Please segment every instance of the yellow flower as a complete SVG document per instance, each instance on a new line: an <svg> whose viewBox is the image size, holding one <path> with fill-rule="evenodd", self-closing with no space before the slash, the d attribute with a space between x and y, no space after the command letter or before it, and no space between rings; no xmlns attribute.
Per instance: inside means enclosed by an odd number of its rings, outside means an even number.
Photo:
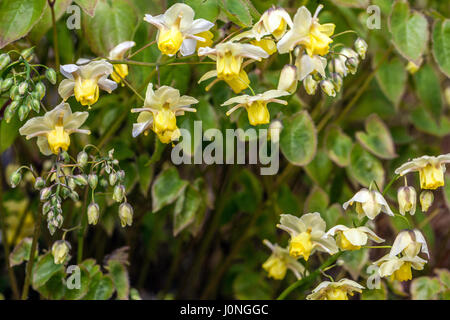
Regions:
<svg viewBox="0 0 450 320"><path fill-rule="evenodd" d="M214 24L204 19L194 19L195 12L191 7L183 3L177 3L172 6L163 14L156 16L146 14L144 20L152 24L158 28L159 32L157 38L157 43L158 47L162 53L171 56L177 53L179 50L183 56L191 55L195 52L197 45L197 41L208 41L203 37L200 34L207 31L214 26Z"/></svg>
<svg viewBox="0 0 450 320"><path fill-rule="evenodd" d="M278 51L281 53L286 53L294 49L295 46L302 45L310 56L316 55L320 55L322 56L328 53L329 49L329 45L333 40L330 38L334 32L335 25L331 23L323 24L319 24L318 15L323 6L319 5L313 17L307 8L303 6L299 8L294 18L292 27L280 40L277 45Z"/></svg>
<svg viewBox="0 0 450 320"><path fill-rule="evenodd" d="M205 90L207 91L216 83L222 80L223 80L232 88L233 92L237 94L249 87L250 81L246 72L245 72L242 68L237 76L230 79L221 79L217 78L207 86L206 86ZM198 83L211 78L213 77L217 77L217 70L213 70L206 73L199 79Z"/></svg>
<svg viewBox="0 0 450 320"><path fill-rule="evenodd" d="M416 229L412 230L404 230L399 233L396 238L392 246L389 256L394 257L401 253L405 256L412 258L416 256L421 252L425 253L429 257L429 253L426 241L424 237L420 231Z"/></svg>
<svg viewBox="0 0 450 320"><path fill-rule="evenodd" d="M287 64L283 68L280 74L277 90L281 90L286 91L292 94L296 91L297 87L298 80L297 73L297 68L295 65L291 65Z"/></svg>
<svg viewBox="0 0 450 320"><path fill-rule="evenodd" d="M397 198L399 205L399 210L400 214L405 215L406 212L408 212L412 215L414 215L416 210L417 196L416 192L414 188L410 186L403 186L398 189Z"/></svg>
<svg viewBox="0 0 450 320"><path fill-rule="evenodd" d="M261 48L265 51L270 55L271 55L277 51L275 42L273 40L267 39L262 39L260 40L254 40L250 42L253 45L257 46Z"/></svg>
<svg viewBox="0 0 450 320"><path fill-rule="evenodd" d="M441 186L444 186L444 181L445 163L450 162L450 153L445 155L440 155L436 157L432 156L423 156L419 158L416 158L404 164L395 170L395 173L402 176L410 172L419 171L420 183L422 189L436 189Z"/></svg>
<svg viewBox="0 0 450 320"><path fill-rule="evenodd" d="M289 95L289 93L285 91L275 90L271 90L264 93L253 96L247 95L243 95L231 98L223 103L222 106L225 106L236 103L238 103L227 112L228 116L237 109L241 107L245 107L247 111L250 124L254 125L265 124L270 122L270 116L269 112L267 108L267 104L271 102L279 103L285 105L287 104L287 102L276 98L283 96Z"/></svg>
<svg viewBox="0 0 450 320"><path fill-rule="evenodd" d="M289 233L291 238L289 248L289 252L290 256L297 258L301 256L307 261L309 258L316 250L326 252L330 254L335 254L338 250L335 240L330 236L325 234L326 222L321 218L319 213L315 212L302 215L300 218L289 214L281 214L280 223L277 227Z"/></svg>
<svg viewBox="0 0 450 320"><path fill-rule="evenodd" d="M304 266L295 259L290 256L288 250L284 248L282 248L276 244L275 245L271 243L267 240L262 241L266 246L270 248L272 252L271 256L263 263L262 268L268 272L268 277L272 278L276 280L282 280L285 276L288 268L293 272L297 279L301 279L305 271Z"/></svg>
<svg viewBox="0 0 450 320"><path fill-rule="evenodd" d="M434 195L431 191L427 190L423 190L420 195L420 201L422 212L427 212L433 203L434 199Z"/></svg>
<svg viewBox="0 0 450 320"><path fill-rule="evenodd" d="M176 116L185 114L183 112L196 112L196 110L189 105L198 103L197 100L189 96L181 96L178 90L168 86L163 86L155 91L153 89L153 84L150 82L147 88L146 96L143 108L133 109L130 112L140 112L137 121L133 126L132 136L135 137L144 132L144 134L151 129L157 134L161 142L166 143L179 139L180 133L176 123Z"/></svg>
<svg viewBox="0 0 450 320"><path fill-rule="evenodd" d="M326 234L328 236L332 236L337 235L337 243L339 247L343 250L359 250L360 248L368 243L369 238L374 241L378 243L384 242L384 239L379 237L371 230L367 227L364 226L355 228L349 228L343 225L337 225L329 230Z"/></svg>
<svg viewBox="0 0 450 320"><path fill-rule="evenodd" d="M117 87L117 83L106 78L113 73L113 66L105 60L91 61L84 59L79 59L76 64L62 65L60 69L61 72L67 79L62 80L58 88L58 92L65 102L70 96L74 95L77 101L84 105L90 106L99 100L99 88L110 93Z"/></svg>
<svg viewBox="0 0 450 320"><path fill-rule="evenodd" d="M418 270L422 270L424 265L426 261L417 256L411 257L406 256L399 258L395 256L390 258L389 254L383 257L373 263L379 266L379 275L382 277L391 277L392 280L406 281L412 279L412 273L411 268Z"/></svg>
<svg viewBox="0 0 450 320"><path fill-rule="evenodd" d="M406 67L406 69L410 74L414 74L419 70L420 66L421 65L416 65L414 62L410 61L409 61Z"/></svg>
<svg viewBox="0 0 450 320"><path fill-rule="evenodd" d="M364 188L359 191L349 200L343 204L344 211L349 205L353 205L356 201L356 212L358 213L358 217L361 218L365 215L372 221L381 211L391 216L394 216L394 213L392 212L382 194L376 191Z"/></svg>
<svg viewBox="0 0 450 320"><path fill-rule="evenodd" d="M72 113L69 104L63 102L52 110L46 113L41 117L36 117L29 120L18 130L21 135L26 135L26 139L37 137L37 143L40 150L44 155L58 154L60 150L66 151L70 144L70 134L77 133L90 134L90 130L83 130L78 128L84 123L88 116L88 112L78 112Z"/></svg>
<svg viewBox="0 0 450 320"><path fill-rule="evenodd" d="M197 52L199 48L204 47L210 47L213 43L212 38L213 40L214 35L211 31L207 30L209 31L205 31L195 35L198 37L200 37L204 39L204 41L197 41L196 48Z"/></svg>
<svg viewBox="0 0 450 320"><path fill-rule="evenodd" d="M311 294L306 297L307 300L348 300L348 294L353 295L355 291L361 293L364 287L354 281L345 278L336 282L324 281L319 284L315 289L313 289Z"/></svg>
<svg viewBox="0 0 450 320"><path fill-rule="evenodd" d="M108 58L110 60L123 60L126 52L131 48L135 46L135 42L131 41L126 41L119 44L110 51ZM128 64L114 64L113 68L114 72L111 74L111 78L118 83L122 83L122 87L124 85L122 81L128 74Z"/></svg>
<svg viewBox="0 0 450 320"><path fill-rule="evenodd" d="M67 255L68 255L71 248L70 243L64 240L58 240L53 244L52 249L52 254L54 258L54 263L57 264L63 264L66 259Z"/></svg>

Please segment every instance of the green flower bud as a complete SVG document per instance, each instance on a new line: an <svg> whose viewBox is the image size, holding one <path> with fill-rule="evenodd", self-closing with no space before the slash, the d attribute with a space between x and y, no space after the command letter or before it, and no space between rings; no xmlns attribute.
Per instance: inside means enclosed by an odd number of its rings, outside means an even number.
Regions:
<svg viewBox="0 0 450 320"><path fill-rule="evenodd" d="M38 95L38 99L41 100L44 98L46 92L46 88L44 84L42 82L38 82L35 87L35 91L32 92L36 92Z"/></svg>
<svg viewBox="0 0 450 320"><path fill-rule="evenodd" d="M5 110L4 116L6 123L9 123L16 112L20 104L20 101L12 101Z"/></svg>
<svg viewBox="0 0 450 320"><path fill-rule="evenodd" d="M82 167L83 167L87 164L88 160L88 155L85 151L81 151L77 156L77 163Z"/></svg>
<svg viewBox="0 0 450 320"><path fill-rule="evenodd" d="M422 210L422 212L427 212L433 203L434 199L434 195L431 191L427 190L423 191L422 191L420 195L420 202Z"/></svg>
<svg viewBox="0 0 450 320"><path fill-rule="evenodd" d="M121 226L123 227L132 225L133 217L133 209L130 204L129 205L126 201L125 203L122 203L119 207L119 217L121 222Z"/></svg>
<svg viewBox="0 0 450 320"><path fill-rule="evenodd" d="M96 187L97 189L98 180L98 176L96 174L92 173L88 176L88 178L89 188L90 186L93 191Z"/></svg>
<svg viewBox="0 0 450 320"><path fill-rule="evenodd" d="M125 172L124 170L120 170L116 172L117 176L119 180L119 181L123 182L123 181L125 177Z"/></svg>
<svg viewBox="0 0 450 320"><path fill-rule="evenodd" d="M60 157L63 162L67 164L68 163L70 162L70 157L67 151L63 151L60 153Z"/></svg>
<svg viewBox="0 0 450 320"><path fill-rule="evenodd" d="M113 196L113 200L115 200L117 202L121 202L123 200L125 192L125 187L122 185L117 185L114 187Z"/></svg>
<svg viewBox="0 0 450 320"><path fill-rule="evenodd" d="M45 73L46 78L47 78L52 85L55 85L56 83L56 73L54 69L50 68L48 68Z"/></svg>
<svg viewBox="0 0 450 320"><path fill-rule="evenodd" d="M104 188L106 188L108 185L108 181L106 179L102 178L100 180L100 186Z"/></svg>
<svg viewBox="0 0 450 320"><path fill-rule="evenodd" d="M79 200L79 196L77 192L74 191L70 193L69 196L74 202L78 201Z"/></svg>
<svg viewBox="0 0 450 320"><path fill-rule="evenodd" d="M26 81L24 81L19 84L18 89L19 95L24 95L26 92L28 88L28 82Z"/></svg>
<svg viewBox="0 0 450 320"><path fill-rule="evenodd" d="M84 186L88 184L87 178L83 175L79 174L81 175L77 175L73 177L75 181L76 184L82 186Z"/></svg>
<svg viewBox="0 0 450 320"><path fill-rule="evenodd" d="M43 178L41 177L37 177L34 184L35 189L38 190L42 189L45 185L45 182Z"/></svg>
<svg viewBox="0 0 450 320"><path fill-rule="evenodd" d="M365 59L366 54L368 47L367 43L361 38L357 38L354 44L356 51L361 58L361 59Z"/></svg>
<svg viewBox="0 0 450 320"><path fill-rule="evenodd" d="M52 254L54 258L54 263L57 264L63 264L66 259L70 251L71 247L70 243L64 240L58 240L53 244L52 249Z"/></svg>
<svg viewBox="0 0 450 320"><path fill-rule="evenodd" d="M6 53L4 53L0 55L0 71L4 69L10 62L11 61L10 56Z"/></svg>
<svg viewBox="0 0 450 320"><path fill-rule="evenodd" d="M27 104L23 104L19 107L18 112L18 113L20 121L23 121L28 115L31 110L31 109Z"/></svg>
<svg viewBox="0 0 450 320"><path fill-rule="evenodd" d="M36 99L32 98L31 94L29 97L31 97L30 104L31 109L35 111L37 113L39 113L40 109L40 103L38 99Z"/></svg>
<svg viewBox="0 0 450 320"><path fill-rule="evenodd" d="M15 188L20 182L22 178L21 172L18 170L11 175L10 180L10 181L12 188Z"/></svg>
<svg viewBox="0 0 450 320"><path fill-rule="evenodd" d="M87 209L88 221L89 224L95 225L98 223L99 217L99 205L93 202L91 203L90 203Z"/></svg>
<svg viewBox="0 0 450 320"><path fill-rule="evenodd" d="M340 74L336 73L332 73L331 76L331 81L333 84L336 91L337 92L339 92L341 90L343 82L342 76Z"/></svg>
<svg viewBox="0 0 450 320"><path fill-rule="evenodd" d="M29 60L29 57L30 59L34 51L34 47L33 47L25 49L21 52L21 56L26 60Z"/></svg>
<svg viewBox="0 0 450 320"><path fill-rule="evenodd" d="M76 188L75 180L74 179L70 177L68 180L68 184L69 188L73 190L74 189Z"/></svg>
<svg viewBox="0 0 450 320"><path fill-rule="evenodd" d="M50 202L48 201L46 202L45 202L42 208L42 212L44 216L45 215L51 210L52 206Z"/></svg>
<svg viewBox="0 0 450 320"><path fill-rule="evenodd" d="M1 91L6 91L10 89L14 82L13 78L11 77L9 77L7 78L2 81L1 88L0 86Z"/></svg>
<svg viewBox="0 0 450 320"><path fill-rule="evenodd" d="M357 70L358 66L358 62L357 58L351 57L352 58L348 58L345 63L346 67L347 67L351 74L355 74Z"/></svg>
<svg viewBox="0 0 450 320"><path fill-rule="evenodd" d="M49 199L49 198L51 194L51 188L48 187L43 189L40 192L40 199L41 201L45 201L45 200Z"/></svg>
<svg viewBox="0 0 450 320"><path fill-rule="evenodd" d="M62 194L63 199L65 199L70 196L71 190L69 188L65 188L63 187L61 191L61 196Z"/></svg>
<svg viewBox="0 0 450 320"><path fill-rule="evenodd" d="M315 94L318 84L313 78L312 75L308 75L303 81L303 84L304 88L308 95L312 95Z"/></svg>
<svg viewBox="0 0 450 320"><path fill-rule="evenodd" d="M399 205L399 210L400 214L405 215L406 212L408 212L412 215L415 215L417 195L415 190L414 187L409 186L405 186L398 189L397 198Z"/></svg>
<svg viewBox="0 0 450 320"><path fill-rule="evenodd" d="M13 85L10 90L10 97L12 100L16 100L21 99L21 97L19 93L19 89L18 85Z"/></svg>
<svg viewBox="0 0 450 320"><path fill-rule="evenodd" d="M329 96L334 97L336 96L336 92L335 88L333 84L330 80L322 80L320 83L321 88L323 92L327 94Z"/></svg>
<svg viewBox="0 0 450 320"><path fill-rule="evenodd" d="M117 175L115 173L111 173L109 176L109 182L111 186L114 186L118 179Z"/></svg>

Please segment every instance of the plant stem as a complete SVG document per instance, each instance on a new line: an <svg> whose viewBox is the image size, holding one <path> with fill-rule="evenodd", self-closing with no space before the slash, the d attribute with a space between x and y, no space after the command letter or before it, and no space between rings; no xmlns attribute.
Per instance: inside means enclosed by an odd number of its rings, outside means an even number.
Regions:
<svg viewBox="0 0 450 320"><path fill-rule="evenodd" d="M78 232L78 239L77 264L79 264L82 262L83 256L84 237L86 228L87 226L87 213L86 211L89 188L86 185L83 203L83 210L81 213L81 227Z"/></svg>
<svg viewBox="0 0 450 320"><path fill-rule="evenodd" d="M56 0L48 0L48 3L51 10L52 21L53 35L53 43L55 58L56 69L59 70L60 64L59 50L57 32L55 10L54 8Z"/></svg>
<svg viewBox="0 0 450 320"><path fill-rule="evenodd" d="M127 58L128 59L129 59L134 56L136 55L145 49L149 47L155 43L157 41L153 40L155 41L152 41L147 44L136 51L130 54Z"/></svg>

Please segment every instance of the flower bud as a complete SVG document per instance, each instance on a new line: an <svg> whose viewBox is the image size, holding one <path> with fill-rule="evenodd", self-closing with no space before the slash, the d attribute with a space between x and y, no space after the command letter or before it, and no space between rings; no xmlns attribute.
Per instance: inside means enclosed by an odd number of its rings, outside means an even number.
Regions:
<svg viewBox="0 0 450 320"><path fill-rule="evenodd" d="M22 104L19 108L18 110L18 114L20 121L23 121L28 115L31 110L31 108L26 104Z"/></svg>
<svg viewBox="0 0 450 320"><path fill-rule="evenodd" d="M43 189L40 191L40 200L43 201L47 200L50 197L51 193L51 189L52 188L48 187Z"/></svg>
<svg viewBox="0 0 450 320"><path fill-rule="evenodd" d="M19 95L19 90L18 85L13 85L10 89L10 98L13 100L20 100L21 98L20 93Z"/></svg>
<svg viewBox="0 0 450 320"><path fill-rule="evenodd" d="M115 173L111 173L109 176L109 182L111 186L114 186L118 179L117 175Z"/></svg>
<svg viewBox="0 0 450 320"><path fill-rule="evenodd" d="M17 170L11 175L10 180L10 181L12 188L15 188L20 182L22 178L22 176L19 170Z"/></svg>
<svg viewBox="0 0 450 320"><path fill-rule="evenodd" d="M88 160L88 155L85 151L81 151L77 156L77 163L82 167L83 167L87 164Z"/></svg>
<svg viewBox="0 0 450 320"><path fill-rule="evenodd" d="M89 224L95 225L98 223L99 217L99 205L93 202L91 203L90 203L87 209L88 221Z"/></svg>
<svg viewBox="0 0 450 320"><path fill-rule="evenodd" d="M45 182L43 178L41 177L37 177L34 184L35 189L38 190L42 189L45 185Z"/></svg>
<svg viewBox="0 0 450 320"><path fill-rule="evenodd" d="M28 88L28 82L26 81L24 81L19 84L18 89L19 95L24 95L26 92Z"/></svg>
<svg viewBox="0 0 450 320"><path fill-rule="evenodd" d="M365 59L366 54L368 47L366 41L361 38L357 38L357 39L354 44L356 51L361 58L361 59Z"/></svg>
<svg viewBox="0 0 450 320"><path fill-rule="evenodd" d="M48 200L47 203L46 201L42 207L42 211L43 215L45 215L51 210L52 206L50 202Z"/></svg>
<svg viewBox="0 0 450 320"><path fill-rule="evenodd" d="M356 58L350 57L352 58L348 58L345 63L346 67L347 67L351 74L355 74L357 70L358 66L358 62L357 58Z"/></svg>
<svg viewBox="0 0 450 320"><path fill-rule="evenodd" d="M122 185L117 185L114 187L113 196L113 200L115 200L117 202L121 202L124 196L125 191L125 187Z"/></svg>
<svg viewBox="0 0 450 320"><path fill-rule="evenodd" d="M52 85L55 85L56 83L56 73L54 69L50 68L48 68L45 73L46 78L47 78Z"/></svg>
<svg viewBox="0 0 450 320"><path fill-rule="evenodd" d="M123 181L125 177L125 172L124 170L120 170L116 172L116 173L118 177L119 181Z"/></svg>
<svg viewBox="0 0 450 320"><path fill-rule="evenodd" d="M30 59L34 51L34 47L33 47L25 49L21 52L21 56L26 60L29 60L29 57Z"/></svg>
<svg viewBox="0 0 450 320"><path fill-rule="evenodd" d="M4 69L10 62L11 61L10 56L6 53L4 53L0 55L0 71Z"/></svg>
<svg viewBox="0 0 450 320"><path fill-rule="evenodd" d="M88 179L88 183L90 187L90 188L94 190L97 186L98 182L98 176L95 174L89 174Z"/></svg>
<svg viewBox="0 0 450 320"><path fill-rule="evenodd" d="M70 157L67 151L63 151L60 153L60 157L63 162L67 164L68 163L70 162Z"/></svg>
<svg viewBox="0 0 450 320"><path fill-rule="evenodd" d="M333 84L336 91L337 92L339 92L341 90L343 82L342 76L340 74L336 73L332 73L331 76L331 81Z"/></svg>
<svg viewBox="0 0 450 320"><path fill-rule="evenodd" d="M79 196L77 192L73 191L69 194L69 197L75 202L79 200Z"/></svg>
<svg viewBox="0 0 450 320"><path fill-rule="evenodd" d="M54 263L57 264L63 264L66 259L71 248L70 243L64 240L58 240L53 244L52 249L52 254L54 258Z"/></svg>
<svg viewBox="0 0 450 320"><path fill-rule="evenodd" d="M423 191L422 191L420 195L420 202L422 210L422 212L427 212L433 203L434 199L434 195L431 191L427 190Z"/></svg>
<svg viewBox="0 0 450 320"><path fill-rule="evenodd" d="M7 77L9 78L4 79L2 82L0 89L2 91L6 91L10 89L14 82L12 77Z"/></svg>
<svg viewBox="0 0 450 320"><path fill-rule="evenodd" d="M126 201L125 203L122 203L119 207L119 217L121 222L121 226L123 227L132 225L133 215L133 209L130 204L129 205Z"/></svg>
<svg viewBox="0 0 450 320"><path fill-rule="evenodd" d="M291 65L287 64L283 68L281 72L277 89L280 90L286 91L292 94L292 93L296 92L298 79L297 78L297 69L295 65Z"/></svg>
<svg viewBox="0 0 450 320"><path fill-rule="evenodd" d="M303 81L303 85L305 90L307 93L307 94L311 95L315 94L318 84L313 78L312 75L308 75Z"/></svg>
<svg viewBox="0 0 450 320"><path fill-rule="evenodd" d="M409 61L406 67L406 69L410 74L414 74L419 70L420 66L416 65L414 62L410 61Z"/></svg>
<svg viewBox="0 0 450 320"><path fill-rule="evenodd" d="M323 92L327 94L328 96L335 97L336 95L336 91L333 84L330 80L322 80L320 83L321 88Z"/></svg>
<svg viewBox="0 0 450 320"><path fill-rule="evenodd" d="M61 191L61 194L64 200L65 199L70 196L71 190L67 188L65 188L63 187Z"/></svg>
<svg viewBox="0 0 450 320"><path fill-rule="evenodd" d="M70 189L72 189L72 190L76 188L76 185L74 180L71 176L68 180L68 183L67 183Z"/></svg>
<svg viewBox="0 0 450 320"><path fill-rule="evenodd" d="M80 174L78 175L77 175L73 177L76 184L82 186L84 186L88 184L87 178L84 175Z"/></svg>
<svg viewBox="0 0 450 320"><path fill-rule="evenodd" d="M37 113L39 113L40 109L40 103L38 99L35 99L33 97L30 101L30 105L31 109L35 111ZM31 97L30 95L29 97Z"/></svg>
<svg viewBox="0 0 450 320"><path fill-rule="evenodd" d="M20 101L14 100L16 101L12 101L5 110L4 116L6 123L9 123L12 118L20 105Z"/></svg>
<svg viewBox="0 0 450 320"><path fill-rule="evenodd" d="M35 91L38 95L40 101L41 100L43 99L45 95L46 89L45 85L41 82L38 82L35 87Z"/></svg>
<svg viewBox="0 0 450 320"><path fill-rule="evenodd" d="M397 198L399 205L399 210L400 214L405 215L406 212L408 212L412 215L415 215L417 195L415 190L414 187L409 186L405 186L398 189Z"/></svg>
<svg viewBox="0 0 450 320"><path fill-rule="evenodd" d="M108 182L105 178L101 178L99 182L101 187L105 188L108 187Z"/></svg>

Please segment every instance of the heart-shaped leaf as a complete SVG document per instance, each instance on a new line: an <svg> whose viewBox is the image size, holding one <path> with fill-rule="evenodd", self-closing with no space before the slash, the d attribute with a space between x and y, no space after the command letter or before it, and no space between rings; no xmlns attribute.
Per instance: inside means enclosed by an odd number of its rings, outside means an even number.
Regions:
<svg viewBox="0 0 450 320"><path fill-rule="evenodd" d="M307 111L304 110L284 121L284 127L281 132L280 141L280 147L282 152L287 159L289 161L293 164L299 166L303 166L311 162L315 155L317 147L317 132L313 121Z"/></svg>
<svg viewBox="0 0 450 320"><path fill-rule="evenodd" d="M86 13L90 16L93 17L95 12L96 7L98 2L98 0L74 0L74 2L80 6L83 10Z"/></svg>
<svg viewBox="0 0 450 320"><path fill-rule="evenodd" d="M403 95L405 88L407 80L407 72L403 64L398 57L392 59L381 64L375 75L378 83L382 91L387 98L397 107ZM374 64L378 64L378 62L381 58L381 54L377 54L374 60Z"/></svg>
<svg viewBox="0 0 450 320"><path fill-rule="evenodd" d="M391 159L397 156L395 152L395 148L392 137L387 126L384 123L376 114L372 114L367 118L365 122L365 126L366 132L357 132L356 137L357 139L365 149L377 156L384 159Z"/></svg>
<svg viewBox="0 0 450 320"><path fill-rule="evenodd" d="M434 23L433 30L432 38L433 46L433 55L441 71L448 77L450 77L450 22L449 18L444 20L438 20Z"/></svg>
<svg viewBox="0 0 450 320"><path fill-rule="evenodd" d="M316 155L312 161L306 166L304 168L309 177L316 183L319 185L324 185L326 184L333 169L333 164L330 160L327 154L324 150L318 150Z"/></svg>
<svg viewBox="0 0 450 320"><path fill-rule="evenodd" d="M423 132L440 137L442 137L450 133L450 119L445 116L441 116L439 124L437 122L426 108L419 105L415 110L411 112L411 121L417 129Z"/></svg>
<svg viewBox="0 0 450 320"><path fill-rule="evenodd" d="M2 0L0 3L0 49L4 47L8 44L25 36L38 21L41 17L47 4L47 0Z"/></svg>
<svg viewBox="0 0 450 320"><path fill-rule="evenodd" d="M188 184L188 182L180 179L177 169L173 167L170 167L159 174L159 175L155 180L152 187L153 213L159 210L163 207L172 203L181 195Z"/></svg>
<svg viewBox="0 0 450 320"><path fill-rule="evenodd" d="M440 118L442 110L442 101L440 83L439 79L436 74L433 68L429 64L425 64L427 65L422 66L419 71L415 74L414 78L416 86L417 94L421 100L423 104L432 115L436 121L440 122Z"/></svg>
<svg viewBox="0 0 450 320"><path fill-rule="evenodd" d="M415 279L412 281L410 290L411 294L413 300L432 300L437 298L437 296L441 289L441 285L438 279L424 276Z"/></svg>
<svg viewBox="0 0 450 320"><path fill-rule="evenodd" d="M63 264L55 264L53 256L50 251L48 253L40 257L33 267L33 272L32 285L34 289L36 289L42 286L55 274L60 271L65 270Z"/></svg>
<svg viewBox="0 0 450 320"><path fill-rule="evenodd" d="M201 207L202 203L202 197L199 191L194 188L193 186L189 185L185 190L184 194L178 198L175 206L174 213L173 232L174 236L178 235L181 231L195 221L196 214Z"/></svg>
<svg viewBox="0 0 450 320"><path fill-rule="evenodd" d="M389 29L392 35L392 39L395 46L399 52L401 54L407 59L418 65L420 64L420 60L426 47L429 35L427 19L419 12L410 10L409 3L405 0L397 0L394 4L389 19Z"/></svg>
<svg viewBox="0 0 450 320"><path fill-rule="evenodd" d="M353 142L351 138L343 132L341 128L336 125L329 126L325 135L325 145L327 153L330 159L339 166L343 167L347 166L350 162L350 158L351 150L353 146Z"/></svg>
<svg viewBox="0 0 450 320"><path fill-rule="evenodd" d="M373 156L368 152L362 148L360 144L355 144L352 150L350 160L350 165L346 169L349 175L355 179L359 183L364 187L368 187L374 180L378 185L382 190L384 183L384 169L380 161Z"/></svg>

